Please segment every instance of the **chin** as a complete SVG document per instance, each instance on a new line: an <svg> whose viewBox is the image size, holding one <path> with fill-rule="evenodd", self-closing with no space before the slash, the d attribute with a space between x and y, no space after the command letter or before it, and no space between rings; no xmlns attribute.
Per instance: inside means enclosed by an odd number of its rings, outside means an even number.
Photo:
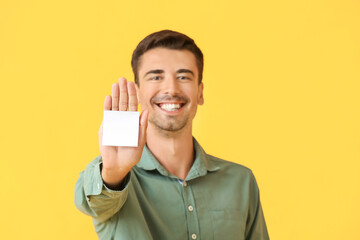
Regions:
<svg viewBox="0 0 360 240"><path fill-rule="evenodd" d="M185 128L187 124L187 119L184 119L186 120L180 122L180 121L164 120L150 118L149 121L149 123L153 124L156 128L162 131L173 133L178 132Z"/></svg>

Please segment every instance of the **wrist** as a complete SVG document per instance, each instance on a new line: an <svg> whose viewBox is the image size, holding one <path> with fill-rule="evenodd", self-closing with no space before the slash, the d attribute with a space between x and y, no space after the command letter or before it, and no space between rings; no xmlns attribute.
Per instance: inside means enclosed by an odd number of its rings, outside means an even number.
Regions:
<svg viewBox="0 0 360 240"><path fill-rule="evenodd" d="M129 172L130 172L131 168L130 169L126 168L108 168L103 166L103 164L101 164L100 167L101 174L103 181L108 187L113 188L117 188L121 183Z"/></svg>

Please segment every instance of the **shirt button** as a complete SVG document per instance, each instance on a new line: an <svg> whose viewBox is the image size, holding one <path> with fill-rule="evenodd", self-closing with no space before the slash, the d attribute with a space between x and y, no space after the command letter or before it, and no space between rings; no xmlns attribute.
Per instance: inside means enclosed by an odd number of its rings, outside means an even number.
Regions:
<svg viewBox="0 0 360 240"><path fill-rule="evenodd" d="M184 187L188 186L187 185L186 181L184 181L183 184Z"/></svg>
<svg viewBox="0 0 360 240"><path fill-rule="evenodd" d="M192 234L192 239L196 239L197 237L197 235L196 234Z"/></svg>
<svg viewBox="0 0 360 240"><path fill-rule="evenodd" d="M193 206L189 205L188 208L188 209L191 213L193 210Z"/></svg>
<svg viewBox="0 0 360 240"><path fill-rule="evenodd" d="M100 184L98 182L97 186L99 190L100 188Z"/></svg>

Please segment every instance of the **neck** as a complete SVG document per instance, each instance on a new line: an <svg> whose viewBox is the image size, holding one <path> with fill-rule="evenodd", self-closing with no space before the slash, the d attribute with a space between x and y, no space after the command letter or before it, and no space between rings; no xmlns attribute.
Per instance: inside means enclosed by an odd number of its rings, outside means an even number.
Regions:
<svg viewBox="0 0 360 240"><path fill-rule="evenodd" d="M147 131L147 135L146 142L147 146L154 156L167 171L172 174L183 180L185 179L189 172L193 163L194 159L194 151L191 126L183 129L175 134L165 134L151 124L149 124Z"/></svg>

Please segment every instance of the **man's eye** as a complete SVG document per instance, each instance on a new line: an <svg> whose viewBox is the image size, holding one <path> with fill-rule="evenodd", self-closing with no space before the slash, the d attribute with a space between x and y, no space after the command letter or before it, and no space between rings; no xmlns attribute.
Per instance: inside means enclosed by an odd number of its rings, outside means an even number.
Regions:
<svg viewBox="0 0 360 240"><path fill-rule="evenodd" d="M160 77L159 76L155 76L150 79L152 80L160 80Z"/></svg>
<svg viewBox="0 0 360 240"><path fill-rule="evenodd" d="M179 76L178 79L183 80L190 79L188 77L184 76Z"/></svg>

